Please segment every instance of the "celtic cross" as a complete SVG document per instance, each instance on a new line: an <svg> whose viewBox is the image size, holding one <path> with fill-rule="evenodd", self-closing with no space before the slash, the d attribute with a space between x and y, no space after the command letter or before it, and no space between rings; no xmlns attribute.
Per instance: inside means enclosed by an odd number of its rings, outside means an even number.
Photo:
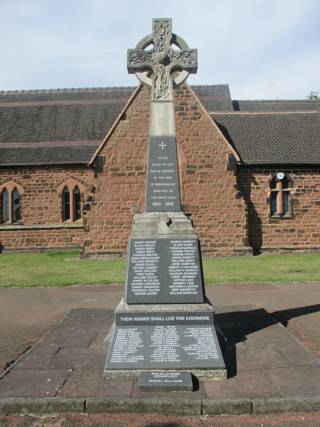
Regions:
<svg viewBox="0 0 320 427"><path fill-rule="evenodd" d="M183 82L190 73L196 73L197 69L197 49L188 49L188 46L182 38L172 33L172 20L168 18L161 19L153 19L153 33L141 40L138 44L135 49L128 49L128 56L127 65L129 73L136 73L139 79L143 82L152 86L151 100L156 101L173 101L173 81L177 85ZM172 75L176 71L181 71L180 75L174 79ZM144 50L151 45L153 45L152 50ZM180 49L172 49L172 44ZM151 80L148 74L150 71L152 73Z"/></svg>
<svg viewBox="0 0 320 427"><path fill-rule="evenodd" d="M173 91L174 87L180 84L188 77L189 73L197 73L197 49L190 49L185 41L180 37L172 33L172 20L168 18L153 19L153 32L141 40L134 49L128 49L128 72L136 74L139 80L151 87L150 117L149 136L147 184L145 212L181 212L181 203L176 140L175 113ZM173 50L171 45L177 46Z"/></svg>

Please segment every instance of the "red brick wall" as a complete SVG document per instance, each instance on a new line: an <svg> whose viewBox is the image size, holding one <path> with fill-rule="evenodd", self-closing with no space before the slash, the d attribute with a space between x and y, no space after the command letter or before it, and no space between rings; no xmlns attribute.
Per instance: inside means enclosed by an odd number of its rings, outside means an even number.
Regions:
<svg viewBox="0 0 320 427"><path fill-rule="evenodd" d="M178 151L180 168L181 194L184 212L192 214L195 229L200 238L203 252L212 255L221 255L241 254L247 252L247 216L246 205L238 187L235 173L231 166L233 152L209 117L201 107L188 87L184 86L176 92L176 119ZM105 160L103 171L97 178L97 191L95 195L96 204L88 213L89 230L86 245L86 254L125 252L129 235L132 227L133 212L143 212L145 199L150 94L147 88L142 88L113 132L100 154Z"/></svg>
<svg viewBox="0 0 320 427"><path fill-rule="evenodd" d="M252 246L263 251L296 250L320 250L320 173L319 169L308 168L304 169L292 168L265 169L259 168L244 168L239 171L239 185L243 192L248 207L249 217L249 240ZM292 218L276 219L270 217L269 208L269 185L272 174L272 173L279 171L286 173L292 179L292 189L291 193L292 205Z"/></svg>
<svg viewBox="0 0 320 427"><path fill-rule="evenodd" d="M0 187L7 182L12 181L23 189L21 200L21 226L13 228L0 225L0 245L6 250L23 250L62 249L85 246L86 255L123 255L126 251L127 243L132 227L133 213L144 211L146 181L147 152L149 128L149 104L150 94L147 88L142 87L111 135L99 156L100 167L95 170L82 166L1 168ZM268 202L271 174L277 170L257 168L236 168L233 151L187 86L183 86L176 91L176 124L182 204L185 213L191 214L196 231L200 238L203 252L211 256L222 256L248 253L248 242L258 250L303 249L320 249L320 171L316 169L280 169L292 178L292 188L293 217L284 219L270 218ZM79 229L68 223L63 225L61 211L61 188L69 180L75 180L83 186L83 199L84 217Z"/></svg>
<svg viewBox="0 0 320 427"><path fill-rule="evenodd" d="M41 166L37 167L1 168L0 189L4 185L13 182L23 189L20 200L21 206L21 221L15 224L1 225L0 236L0 243L3 250L32 250L82 247L84 238L84 231L80 221L76 224L62 222L62 203L60 187L70 179L79 182L83 190L83 200L86 200L93 174L92 170L85 167L70 167ZM77 224L80 228L74 228Z"/></svg>

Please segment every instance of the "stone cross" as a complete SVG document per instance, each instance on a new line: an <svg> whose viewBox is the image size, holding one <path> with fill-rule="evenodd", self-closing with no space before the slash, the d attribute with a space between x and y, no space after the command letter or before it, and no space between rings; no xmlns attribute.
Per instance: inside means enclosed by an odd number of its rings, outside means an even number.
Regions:
<svg viewBox="0 0 320 427"><path fill-rule="evenodd" d="M152 71L152 91L151 100L158 101L169 101L173 100L173 82L172 73L175 71L186 71L183 75L184 79L191 73L196 73L197 69L197 50L188 48L187 44L179 37L172 33L172 20L168 18L153 19L153 33L140 41L135 49L129 49L127 65L129 73L135 73L139 74L145 72ZM175 45L181 50L176 50L172 49L171 44ZM149 45L153 45L152 50L145 50ZM178 84L182 82L178 80Z"/></svg>
<svg viewBox="0 0 320 427"><path fill-rule="evenodd" d="M128 72L136 74L140 81L152 87L151 95L150 116L147 183L146 200L146 212L181 212L180 190L178 168L176 139L175 116L173 89L187 78L189 74L197 72L197 49L189 49L186 42L180 37L172 33L172 20L168 18L153 19L153 33L143 38L134 49L128 49ZM175 45L177 49L172 49L171 45Z"/></svg>

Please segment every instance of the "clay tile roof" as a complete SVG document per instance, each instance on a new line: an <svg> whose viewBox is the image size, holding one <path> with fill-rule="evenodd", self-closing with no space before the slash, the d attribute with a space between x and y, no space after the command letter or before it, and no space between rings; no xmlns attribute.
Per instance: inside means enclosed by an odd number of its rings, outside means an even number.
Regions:
<svg viewBox="0 0 320 427"><path fill-rule="evenodd" d="M94 153L96 149L96 145L79 146L41 147L28 147L26 143L25 146L17 148L18 147L3 149L0 148L1 164L2 166L7 165L7 166L28 165L71 164L82 164L87 163Z"/></svg>
<svg viewBox="0 0 320 427"><path fill-rule="evenodd" d="M224 112L233 111L233 107L229 87L227 84L222 84L220 85L202 85L192 86L192 88L201 101L205 108L209 111L215 111Z"/></svg>
<svg viewBox="0 0 320 427"><path fill-rule="evenodd" d="M67 89L19 91L0 91L0 165L46 164L79 163L87 164L98 146L122 110L135 88L130 87ZM199 97L208 109L213 109L217 111L232 111L232 103L228 85L214 85L210 86L198 86L194 88Z"/></svg>
<svg viewBox="0 0 320 427"><path fill-rule="evenodd" d="M231 113L227 114L211 113L211 116L218 125L226 137L235 148L244 164L320 164L320 113L316 112L298 112L294 113Z"/></svg>
<svg viewBox="0 0 320 427"><path fill-rule="evenodd" d="M233 100L233 107L235 111L248 112L285 112L320 111L320 100L306 100L300 99L298 100L239 100Z"/></svg>
<svg viewBox="0 0 320 427"><path fill-rule="evenodd" d="M0 92L0 165L45 164L78 163L87 164L101 140L123 108L134 89L130 87L121 87L117 88L76 89L17 91Z"/></svg>

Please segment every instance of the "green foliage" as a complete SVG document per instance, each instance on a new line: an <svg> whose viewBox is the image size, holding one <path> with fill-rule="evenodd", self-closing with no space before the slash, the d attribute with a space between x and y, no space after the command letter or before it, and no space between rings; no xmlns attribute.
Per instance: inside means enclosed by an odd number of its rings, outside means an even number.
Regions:
<svg viewBox="0 0 320 427"><path fill-rule="evenodd" d="M312 100L320 100L319 91L311 91L307 98L307 99Z"/></svg>
<svg viewBox="0 0 320 427"><path fill-rule="evenodd" d="M40 287L100 284L124 284L126 264L124 259L108 260L94 260L88 259L80 260L78 252L55 252L57 253L21 254L0 254L0 287ZM254 283L277 282L293 282L320 281L320 254L303 254L293 255L282 254L278 255L264 255L256 257L244 257L213 259L204 258L203 264L206 284L229 283Z"/></svg>

